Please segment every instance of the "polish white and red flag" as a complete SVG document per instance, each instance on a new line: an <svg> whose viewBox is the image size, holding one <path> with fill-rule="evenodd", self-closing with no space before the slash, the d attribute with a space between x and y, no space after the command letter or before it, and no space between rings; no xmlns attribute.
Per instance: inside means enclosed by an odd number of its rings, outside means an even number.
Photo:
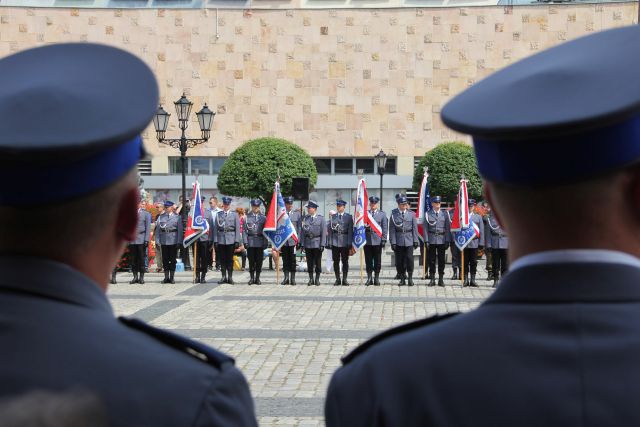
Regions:
<svg viewBox="0 0 640 427"><path fill-rule="evenodd" d="M357 250L361 249L366 243L366 232L365 227L370 227L378 236L382 237L382 231L381 227L370 214L368 204L369 202L365 179L360 179L358 186L356 200L354 215L354 226L352 247Z"/></svg>
<svg viewBox="0 0 640 427"><path fill-rule="evenodd" d="M420 240L423 240L423 231L424 223L429 211L432 210L431 200L430 193L430 187L428 181L429 176L427 171L425 170L421 184L419 194L418 204L418 208L416 212L417 221L418 225L418 233Z"/></svg>
<svg viewBox="0 0 640 427"><path fill-rule="evenodd" d="M266 221L263 230L264 235L273 245L277 251L291 238L298 244L298 238L296 230L286 210L285 203L280 191L279 182L276 182L271 202L268 209Z"/></svg>
<svg viewBox="0 0 640 427"><path fill-rule="evenodd" d="M462 178L460 182L460 188L456 201L450 230L454 232L454 242L459 249L462 250L475 238L480 238L480 231L477 224L470 219L470 215L467 184L468 180Z"/></svg>

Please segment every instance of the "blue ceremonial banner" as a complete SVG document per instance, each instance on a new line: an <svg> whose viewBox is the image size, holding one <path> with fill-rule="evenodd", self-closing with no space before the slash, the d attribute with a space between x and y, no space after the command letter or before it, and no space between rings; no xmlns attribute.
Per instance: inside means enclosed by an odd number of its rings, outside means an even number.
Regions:
<svg viewBox="0 0 640 427"><path fill-rule="evenodd" d="M276 182L271 202L269 208L263 232L264 236L272 243L275 249L279 250L286 243L289 238L293 238L297 244L298 238L295 228L290 219L287 213L284 201L280 191L279 183Z"/></svg>
<svg viewBox="0 0 640 427"><path fill-rule="evenodd" d="M479 229L478 231L477 226L474 222L472 226L468 227L455 232L454 233L455 243L458 248L462 250L475 238L477 238L479 234Z"/></svg>
<svg viewBox="0 0 640 427"><path fill-rule="evenodd" d="M183 245L185 248L189 246L203 235L210 232L209 225L204 216L201 202L200 187L197 181L194 183L193 196L193 204L189 213L187 221L187 228L184 235L183 241Z"/></svg>

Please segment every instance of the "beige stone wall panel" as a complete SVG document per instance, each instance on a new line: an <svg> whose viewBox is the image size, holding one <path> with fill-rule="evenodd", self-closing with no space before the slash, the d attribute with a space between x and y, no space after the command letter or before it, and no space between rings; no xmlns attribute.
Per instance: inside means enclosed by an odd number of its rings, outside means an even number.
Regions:
<svg viewBox="0 0 640 427"><path fill-rule="evenodd" d="M195 104L196 112L205 100L217 113L211 142L192 151L194 155L227 155L248 138L273 135L293 140L315 156L366 156L380 148L399 157L399 172L411 173L411 159L446 139L464 139L444 127L439 117L440 108L450 97L507 64L565 40L607 28L631 24L637 20L637 4L559 5L505 8L497 7L412 9L270 10L219 10L217 35L214 10L121 10L0 8L0 56L49 42L90 41L116 45L142 57L157 74L164 106L173 114L172 103L185 91ZM155 144L152 130L145 131L150 152L161 156L176 155L175 150ZM198 135L195 115L189 126L190 135ZM172 119L169 134L178 135L178 128Z"/></svg>

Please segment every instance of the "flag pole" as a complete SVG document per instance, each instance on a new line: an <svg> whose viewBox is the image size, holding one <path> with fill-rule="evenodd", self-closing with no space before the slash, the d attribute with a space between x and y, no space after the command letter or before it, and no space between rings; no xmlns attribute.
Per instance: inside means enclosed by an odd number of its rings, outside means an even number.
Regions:
<svg viewBox="0 0 640 427"><path fill-rule="evenodd" d="M465 274L464 252L464 248L460 250L461 254L461 280L464 287ZM466 179L464 173L461 176L461 181ZM467 204L468 202L468 195L467 197ZM467 208L468 210L468 205Z"/></svg>
<svg viewBox="0 0 640 427"><path fill-rule="evenodd" d="M424 277L426 280L427 268L426 262L427 264L428 241L428 221L424 221L426 219L426 215L423 221L423 222L423 228L426 236L423 242L424 247L423 254L423 279ZM428 166L423 167L423 175L428 175ZM422 205L425 201L421 200L421 208L424 210L425 207Z"/></svg>
<svg viewBox="0 0 640 427"><path fill-rule="evenodd" d="M363 269L364 260L363 257L363 252L362 248L358 250L360 253L360 285L363 285L364 281L363 276L364 278ZM364 173L364 169L359 169L357 170L358 176L358 186L356 192L356 196L358 199L358 193L360 185L360 180L364 179L363 178ZM356 199L356 204L357 206L358 202ZM353 246L353 241L352 244Z"/></svg>
<svg viewBox="0 0 640 427"><path fill-rule="evenodd" d="M194 266L192 276L193 283L196 283L196 273L198 265L197 250L197 241L195 241L194 244Z"/></svg>
<svg viewBox="0 0 640 427"><path fill-rule="evenodd" d="M461 249L460 251L461 263L461 280L464 287L464 270L465 266L464 257L464 249Z"/></svg>

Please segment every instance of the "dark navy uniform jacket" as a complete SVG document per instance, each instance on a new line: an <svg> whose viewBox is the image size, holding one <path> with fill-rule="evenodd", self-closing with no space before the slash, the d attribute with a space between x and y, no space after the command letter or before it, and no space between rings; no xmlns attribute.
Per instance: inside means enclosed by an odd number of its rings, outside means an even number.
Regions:
<svg viewBox="0 0 640 427"><path fill-rule="evenodd" d="M129 326L115 318L109 303L102 290L86 276L66 265L45 259L2 256L0 260L0 365L0 398L21 394L34 389L61 391L76 387L95 392L106 406L110 426L176 427L181 426L256 426L253 404L247 383L231 358L210 348L200 348L199 354L208 356L206 362L186 352L186 347L197 347L201 344L158 330L132 322Z"/></svg>
<svg viewBox="0 0 640 427"><path fill-rule="evenodd" d="M640 426L640 281L640 267L629 264L596 262L582 263L564 262L519 267L505 275L495 293L477 309L436 322L422 320L363 346L347 358L346 365L336 372L330 384L326 404L326 419L328 427L421 426L489 426L493 427L588 426Z"/></svg>

